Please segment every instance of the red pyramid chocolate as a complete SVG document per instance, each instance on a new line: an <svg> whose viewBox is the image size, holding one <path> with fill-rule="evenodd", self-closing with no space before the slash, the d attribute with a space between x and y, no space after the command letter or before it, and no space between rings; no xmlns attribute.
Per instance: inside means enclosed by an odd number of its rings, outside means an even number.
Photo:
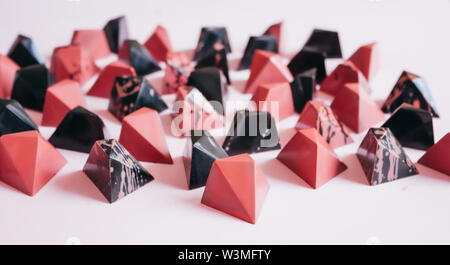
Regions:
<svg viewBox="0 0 450 265"><path fill-rule="evenodd" d="M4 135L0 139L0 164L2 165L0 169L0 180L30 196L35 195L48 181L54 177L57 173L66 163L65 158L46 140L40 135L38 131L26 131L22 132Z"/></svg>
<svg viewBox="0 0 450 265"><path fill-rule="evenodd" d="M354 64L362 73L370 82L379 70L379 57L378 44L375 42L373 43L362 46L357 50L353 54L348 60Z"/></svg>
<svg viewBox="0 0 450 265"><path fill-rule="evenodd" d="M100 30L78 30L74 31L72 38L71 44L80 46L84 48L91 56L95 60L109 56L111 52L108 43L104 30L98 29Z"/></svg>
<svg viewBox="0 0 450 265"><path fill-rule="evenodd" d="M149 38L144 44L145 47L152 55L157 61L166 61L167 59L167 55L173 51L171 43L167 32L165 28L159 25L158 25L153 33Z"/></svg>
<svg viewBox="0 0 450 265"><path fill-rule="evenodd" d="M273 83L263 84L258 87L253 95L252 100L257 105L257 110L262 111L270 112L273 118L277 120L282 120L296 113L295 112L290 84L286 82L284 83Z"/></svg>
<svg viewBox="0 0 450 265"><path fill-rule="evenodd" d="M267 181L261 169L256 164L254 160L247 154L242 154L234 156L218 159L213 163L206 185L201 202L206 205L234 216L250 223L255 224L261 210L265 198L269 189Z"/></svg>
<svg viewBox="0 0 450 265"><path fill-rule="evenodd" d="M264 35L270 35L275 36L275 37L277 41L277 45L279 50L280 50L281 32L281 30L283 22L279 22L279 23L274 24L269 27L263 34Z"/></svg>
<svg viewBox="0 0 450 265"><path fill-rule="evenodd" d="M0 54L0 98L10 98L15 77L15 72L21 68L12 60L8 57Z"/></svg>
<svg viewBox="0 0 450 265"><path fill-rule="evenodd" d="M59 81L66 79L71 79L80 83L83 84L96 74L99 70L95 64L89 53L80 46L75 46L74 45L70 46L58 47L54 49L51 62L51 71L55 76L56 80Z"/></svg>
<svg viewBox="0 0 450 265"><path fill-rule="evenodd" d="M366 90L367 94L371 92L371 90L367 80L366 79L356 66L354 66L352 62L348 61L338 65L334 71L323 80L320 86L320 90L327 93L335 96L343 86L344 84L349 83L358 83L360 87Z"/></svg>
<svg viewBox="0 0 450 265"><path fill-rule="evenodd" d="M342 172L347 168L345 164L340 161L331 147L314 128L300 130L296 132L276 158L279 160L314 188L318 188Z"/></svg>
<svg viewBox="0 0 450 265"><path fill-rule="evenodd" d="M169 53L165 69L165 74L163 80L163 85L161 91L158 92L163 95L166 94L176 93L179 88L186 85L190 74L194 69L190 64L190 62L186 56L182 53Z"/></svg>
<svg viewBox="0 0 450 265"><path fill-rule="evenodd" d="M68 112L74 108L78 106L87 107L80 87L78 83L74 81L68 79L59 82L51 86L47 89L43 111L42 124L44 126L52 126L56 127L63 119Z"/></svg>
<svg viewBox="0 0 450 265"><path fill-rule="evenodd" d="M450 153L450 133L448 133L432 146L428 150L418 161L419 163L436 170L450 176L450 165L449 161Z"/></svg>
<svg viewBox="0 0 450 265"><path fill-rule="evenodd" d="M335 116L332 110L329 106L325 105L322 101L314 101L308 101L300 115L300 117L297 123L296 128L298 129L315 128L330 145L333 149L353 142L352 138L345 128L341 121Z"/></svg>
<svg viewBox="0 0 450 265"><path fill-rule="evenodd" d="M351 129L358 133L373 126L384 119L384 114L376 104L367 94L363 88L362 90L357 83L349 83L344 85L336 96L331 105L332 109L338 118Z"/></svg>
<svg viewBox="0 0 450 265"><path fill-rule="evenodd" d="M138 161L172 164L173 162L167 146L161 122L157 111L144 107L124 117L121 131L119 141Z"/></svg>
<svg viewBox="0 0 450 265"><path fill-rule="evenodd" d="M136 73L133 67L130 66L121 62L116 61L109 64L100 72L98 77L96 81L88 92L87 94L91 96L103 97L104 98L109 98L110 96L114 81L116 77L124 75L129 76L136 76Z"/></svg>
<svg viewBox="0 0 450 265"><path fill-rule="evenodd" d="M245 93L249 93L253 94L257 87L261 84L268 83L285 82L289 82L289 83L293 81L293 77L288 68L284 65L280 56L274 53L260 50L256 50L254 54L250 69L250 76L246 84L245 89Z"/></svg>

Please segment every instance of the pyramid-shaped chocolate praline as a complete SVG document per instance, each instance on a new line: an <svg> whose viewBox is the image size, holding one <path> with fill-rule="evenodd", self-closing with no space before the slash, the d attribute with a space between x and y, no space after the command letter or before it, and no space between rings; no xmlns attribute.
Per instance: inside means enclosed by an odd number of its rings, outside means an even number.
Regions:
<svg viewBox="0 0 450 265"><path fill-rule="evenodd" d="M18 35L15 41L8 52L8 56L14 61L21 67L24 67L36 64L45 64L44 60L38 51L32 39L26 36L22 35Z"/></svg>
<svg viewBox="0 0 450 265"><path fill-rule="evenodd" d="M38 130L38 126L34 122L28 115L20 104L20 103L15 100L0 99L0 136L2 135L19 132L33 130Z"/></svg>

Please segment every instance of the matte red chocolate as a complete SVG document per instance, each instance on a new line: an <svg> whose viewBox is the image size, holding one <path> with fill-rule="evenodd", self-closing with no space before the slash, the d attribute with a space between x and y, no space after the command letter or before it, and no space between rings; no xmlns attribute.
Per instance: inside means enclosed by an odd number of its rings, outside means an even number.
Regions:
<svg viewBox="0 0 450 265"><path fill-rule="evenodd" d="M419 160L418 163L426 166L450 176L450 165L449 161L450 153L450 133L448 133L431 147L428 150Z"/></svg>
<svg viewBox="0 0 450 265"><path fill-rule="evenodd" d="M165 74L163 80L163 84L162 88L160 92L161 95L167 94L176 93L179 87L185 86L187 84L190 73L194 70L190 65L190 61L187 58L183 53L171 53L167 61L165 69Z"/></svg>
<svg viewBox="0 0 450 265"><path fill-rule="evenodd" d="M314 189L318 188L342 172L347 168L345 164L341 162L334 152L332 148L318 132L315 128L308 128L310 129L298 130L281 151L276 158L284 164L296 174L308 183Z"/></svg>
<svg viewBox="0 0 450 265"><path fill-rule="evenodd" d="M293 82L293 77L288 68L284 65L280 56L274 53L260 50L256 50L254 55L250 69L250 75L245 87L245 93L253 94L257 87L262 84L266 83L285 82Z"/></svg>
<svg viewBox="0 0 450 265"><path fill-rule="evenodd" d="M136 161L134 157L115 139L99 140L93 145L83 171L96 186L110 203L112 203L124 197L137 190L154 179L140 163Z"/></svg>
<svg viewBox="0 0 450 265"><path fill-rule="evenodd" d="M394 87L390 94L383 104L382 109L385 112L392 112L396 110L402 103L407 103L419 108L423 109L431 113L435 117L439 117L438 112L426 82L423 78L417 75L413 74L409 72L403 71L397 82Z"/></svg>
<svg viewBox="0 0 450 265"><path fill-rule="evenodd" d="M323 80L320 86L320 90L329 94L336 96L339 91L343 86L344 84L349 83L358 83L360 87L364 89L367 93L371 93L371 89L368 82L364 76L359 70L359 69L354 66L352 62L347 61L337 66L334 71Z"/></svg>
<svg viewBox="0 0 450 265"><path fill-rule="evenodd" d="M42 126L51 126L56 127L63 119L68 112L74 108L78 106L87 107L80 87L78 83L72 80L66 79L55 84L51 86L47 89L43 111L42 122Z"/></svg>
<svg viewBox="0 0 450 265"><path fill-rule="evenodd" d="M77 45L81 47L89 53L93 60L95 60L109 56L111 53L106 36L103 30L76 30L73 34L71 42L72 45Z"/></svg>
<svg viewBox="0 0 450 265"><path fill-rule="evenodd" d="M213 106L203 95L197 88L183 86L178 89L177 97L173 109L173 116L172 127L179 136L188 136L191 130L210 130L224 126L224 117L215 110Z"/></svg>
<svg viewBox="0 0 450 265"><path fill-rule="evenodd" d="M370 185L375 185L414 175L416 175L418 172L415 166L404 151L401 145L388 128L371 128L366 135L361 144L357 152L357 156Z"/></svg>
<svg viewBox="0 0 450 265"><path fill-rule="evenodd" d="M134 68L126 64L117 61L109 64L100 72L98 77L96 81L91 88L87 93L88 95L106 98L110 98L112 88L116 77L125 75L126 76L136 76L136 72L135 72Z"/></svg>
<svg viewBox="0 0 450 265"><path fill-rule="evenodd" d="M362 46L356 50L348 60L354 64L362 73L368 81L372 80L374 76L378 73L379 69L379 57L378 44L375 42Z"/></svg>
<svg viewBox="0 0 450 265"><path fill-rule="evenodd" d="M38 131L27 131L4 135L0 139L0 170L0 180L30 196L33 196L55 176L66 163L65 158L48 142L40 135Z"/></svg>
<svg viewBox="0 0 450 265"><path fill-rule="evenodd" d="M157 111L144 107L124 117L121 131L119 141L138 161L172 164L173 162L167 146L161 122Z"/></svg>
<svg viewBox="0 0 450 265"><path fill-rule="evenodd" d="M54 49L51 61L51 66L50 71L54 74L57 81L60 81L66 79L71 79L82 84L83 84L96 74L99 70L89 53L80 46L65 46L63 47L59 47Z"/></svg>
<svg viewBox="0 0 450 265"><path fill-rule="evenodd" d="M172 46L166 29L162 26L158 25L153 33L144 44L145 47L152 55L157 61L165 61L167 60L167 56L168 54L173 52Z"/></svg>
<svg viewBox="0 0 450 265"><path fill-rule="evenodd" d="M12 60L8 57L0 54L0 98L9 98L11 95L13 85L15 77L16 71L20 69L20 67Z"/></svg>
<svg viewBox="0 0 450 265"><path fill-rule="evenodd" d="M353 139L347 131L342 123L334 114L331 108L323 103L322 101L317 101L309 101L304 108L297 123L296 128L297 129L315 128L319 133L333 149L347 144L353 143Z"/></svg>
<svg viewBox="0 0 450 265"><path fill-rule="evenodd" d="M282 120L296 113L295 112L292 93L290 84L286 82L282 83L273 83L263 84L258 87L253 95L251 100L256 104L257 110L262 111L270 112L272 117L276 120Z"/></svg>
<svg viewBox="0 0 450 265"><path fill-rule="evenodd" d="M211 169L206 185L201 202L208 206L236 217L250 223L255 224L257 219L260 214L265 198L269 189L268 183L262 171L248 154L239 155L215 160Z"/></svg>
<svg viewBox="0 0 450 265"><path fill-rule="evenodd" d="M276 39L278 49L282 48L281 47L280 45L281 41L281 31L283 23L284 22L281 22L274 24L269 27L263 34L264 35L271 35L275 37Z"/></svg>
<svg viewBox="0 0 450 265"><path fill-rule="evenodd" d="M158 63L148 51L145 47L135 40L126 40L121 47L118 54L120 60L132 66L136 70L137 75L141 76L145 75L161 70Z"/></svg>
<svg viewBox="0 0 450 265"><path fill-rule="evenodd" d="M361 132L375 125L384 119L384 114L376 104L369 96L364 89L360 88L359 83L347 83L342 87L331 104L331 108L337 117L350 128L356 132Z"/></svg>

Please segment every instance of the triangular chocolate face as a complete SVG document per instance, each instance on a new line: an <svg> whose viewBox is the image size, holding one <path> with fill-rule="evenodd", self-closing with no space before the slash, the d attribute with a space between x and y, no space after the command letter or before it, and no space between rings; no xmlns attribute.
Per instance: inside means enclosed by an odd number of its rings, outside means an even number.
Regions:
<svg viewBox="0 0 450 265"><path fill-rule="evenodd" d="M365 173L370 185L375 185L414 175L416 175L418 172L412 161L408 158L401 145L388 128L371 128L363 140L357 152L357 156Z"/></svg>
<svg viewBox="0 0 450 265"><path fill-rule="evenodd" d="M348 61L338 65L333 72L324 79L320 86L320 90L329 94L336 96L341 88L347 83L358 83L360 87L364 89L367 93L371 93L371 90L367 80L366 79L356 66L354 66L352 62Z"/></svg>
<svg viewBox="0 0 450 265"><path fill-rule="evenodd" d="M303 49L308 49L317 51L324 54L325 58L342 58L340 43L338 33L333 31L324 30L318 29L314 29L305 45Z"/></svg>
<svg viewBox="0 0 450 265"><path fill-rule="evenodd" d="M149 174L145 168L134 159L127 150L114 139L107 140L100 140L95 143L91 151L83 170L86 174L102 193L110 203L114 202L119 199L135 191L154 179L152 175Z"/></svg>
<svg viewBox="0 0 450 265"><path fill-rule="evenodd" d="M14 61L21 67L24 67L37 64L45 64L44 60L38 51L32 39L26 36L22 35L18 35L18 36L8 52L8 56Z"/></svg>
<svg viewBox="0 0 450 265"><path fill-rule="evenodd" d="M431 113L435 117L439 117L439 115L435 105L429 89L424 79L414 74L404 71L401 75L393 89L381 108L385 112L392 112L396 110L402 103L407 103L422 109Z"/></svg>
<svg viewBox="0 0 450 265"><path fill-rule="evenodd" d="M107 136L107 132L103 122L99 116L82 107L78 106L67 113L67 114L58 126L53 134L49 139L49 142L58 148L66 149L80 152L89 153L95 141L103 139Z"/></svg>
<svg viewBox="0 0 450 265"><path fill-rule="evenodd" d="M227 33L226 28L222 27L202 27L196 50L195 51L194 60L197 60L214 50L218 46L224 47L226 52L229 53L231 52L231 48Z"/></svg>
<svg viewBox="0 0 450 265"><path fill-rule="evenodd" d="M108 108L109 111L120 120L125 116L143 107L146 107L154 109L159 112L167 109L167 106L156 91L147 80L139 77L131 76L118 76L115 80L112 90Z"/></svg>
<svg viewBox="0 0 450 265"><path fill-rule="evenodd" d="M144 45L146 48L157 61L166 61L168 57L167 58L168 54L169 54L173 52L172 46L167 31L163 26L159 25L158 25L153 33L148 39L145 43Z"/></svg>
<svg viewBox="0 0 450 265"><path fill-rule="evenodd" d="M295 55L291 60L287 66L294 77L296 75L312 69L316 69L316 76L315 81L320 84L324 80L327 75L325 65L325 57L323 53L315 50L303 49Z"/></svg>
<svg viewBox="0 0 450 265"><path fill-rule="evenodd" d="M128 39L128 28L127 24L126 17L122 16L109 20L103 29L105 33L110 49L112 52L117 53L125 40Z"/></svg>
<svg viewBox="0 0 450 265"><path fill-rule="evenodd" d="M218 159L213 163L203 195L202 199L202 203L246 221L254 224L261 210L264 200L269 188L267 181L263 173L248 154L240 155Z"/></svg>
<svg viewBox="0 0 450 265"><path fill-rule="evenodd" d="M215 141L214 137L210 135L208 131L204 130L193 130L191 133L191 138L187 140L183 158L188 186L189 189L194 189L205 185L213 163L216 159L223 158L228 156L219 144Z"/></svg>
<svg viewBox="0 0 450 265"><path fill-rule="evenodd" d="M371 81L377 73L379 69L379 59L378 44L375 42L360 47L356 50L348 60L351 62L360 70L367 80Z"/></svg>
<svg viewBox="0 0 450 265"><path fill-rule="evenodd" d="M382 126L390 129L391 131L398 140L402 146L424 150L426 150L434 144L434 135L432 114L424 110L412 106L406 103L403 103Z"/></svg>
<svg viewBox="0 0 450 265"><path fill-rule="evenodd" d="M23 107L28 108L39 111L42 111L45 99L45 95L48 87L52 85L55 81L53 74L47 69L45 65L36 64L22 68L16 72L16 75L13 87L11 98L16 100L21 103Z"/></svg>
<svg viewBox="0 0 450 265"><path fill-rule="evenodd" d="M262 36L251 36L245 49L244 54L241 60L239 65L238 70L243 70L248 69L250 68L253 57L254 54L257 49L260 50L270 51L271 52L278 53L278 51L277 40L275 36L269 35L264 35Z"/></svg>
<svg viewBox="0 0 450 265"><path fill-rule="evenodd" d="M20 69L20 67L12 60L8 57L1 54L0 55L0 98L10 98L12 90L15 77L16 71Z"/></svg>
<svg viewBox="0 0 450 265"><path fill-rule="evenodd" d="M443 173L450 176L450 163L448 163L448 159L450 156L450 133L448 133L431 147L428 150L417 162L421 164Z"/></svg>
<svg viewBox="0 0 450 265"><path fill-rule="evenodd" d="M157 62L144 46L143 46L135 40L126 40L121 47L118 55L119 59L127 63L133 67L136 71L137 75L141 76L145 75L161 70Z"/></svg>
<svg viewBox="0 0 450 265"><path fill-rule="evenodd" d="M236 155L236 154L261 152L279 149L281 148L279 142L278 133L275 121L268 112L242 110L237 112L236 113L234 119L223 145L224 150L230 155Z"/></svg>
<svg viewBox="0 0 450 265"><path fill-rule="evenodd" d="M34 122L28 115L20 104L15 100L0 99L0 136L2 135L19 132L31 130L38 130L38 126Z"/></svg>

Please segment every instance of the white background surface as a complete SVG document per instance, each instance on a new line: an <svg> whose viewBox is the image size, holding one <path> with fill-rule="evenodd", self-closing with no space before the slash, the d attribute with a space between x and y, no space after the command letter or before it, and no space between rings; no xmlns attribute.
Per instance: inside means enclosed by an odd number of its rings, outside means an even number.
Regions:
<svg viewBox="0 0 450 265"><path fill-rule="evenodd" d="M29 197L0 182L0 243L50 243L55 244L76 243L87 244L108 243L191 244L236 244L383 243L450 243L450 177L418 165L420 175L378 186L369 186L354 154L365 133L353 136L356 143L335 150L350 168L319 189L314 190L274 158L279 151L267 152L253 155L265 173L271 186L260 217L255 226L200 204L203 188L191 191L187 190L181 155L185 140L166 136L175 165L144 163L146 167L157 179L129 196L111 205L81 171L88 154L60 150L69 162L58 175L34 197ZM142 42L151 34L157 24L163 24L168 30L175 50L195 48L201 25L226 25L235 53L231 58L239 58L249 36L261 34L271 23L285 20L282 52L289 55L299 50L314 27L339 30L344 57L348 57L359 46L375 40L380 43L382 69L371 84L374 91L373 96L379 103L386 97L403 69L419 74L427 80L442 118L434 120L436 141L449 131L450 92L449 81L450 38L448 31L450 24L450 0L422 1L383 0L375 1L352 0L336 1L138 1L84 0L76 1L54 0L27 1L23 0L0 0L0 52L6 54L16 35L21 32L33 38L42 54L48 58L54 47L68 43L74 29L102 28L109 18L122 14L127 15L131 36ZM112 135L118 137L121 124L106 111L107 100L86 97L88 106L102 117ZM297 114L279 124L282 146L291 137ZM249 72L231 72L235 84L242 84ZM415 162L424 152L407 149L408 156ZM41 132L47 139L55 128L41 127ZM327 61L329 73L341 60ZM232 90L232 98L249 98ZM167 126L170 121L167 115L162 115L163 123ZM40 122L40 114L31 113L36 122ZM157 81L160 73L151 78Z"/></svg>

